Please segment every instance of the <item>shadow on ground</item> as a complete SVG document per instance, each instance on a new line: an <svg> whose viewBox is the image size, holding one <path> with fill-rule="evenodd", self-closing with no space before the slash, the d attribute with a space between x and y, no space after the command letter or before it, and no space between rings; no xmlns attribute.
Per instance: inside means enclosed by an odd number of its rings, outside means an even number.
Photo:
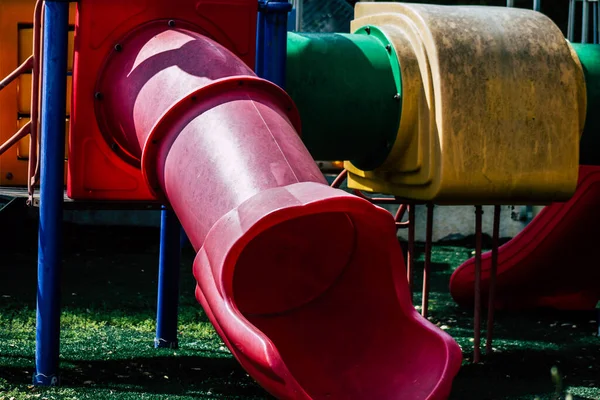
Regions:
<svg viewBox="0 0 600 400"><path fill-rule="evenodd" d="M206 393L218 398L234 395L243 398L270 398L245 372L234 359L221 357L216 358L196 356L161 356L158 350L156 357L142 357L125 360L87 361L64 359L60 378L62 387L77 388L84 388L85 390L108 389L118 392L143 392L155 395L184 395L190 392ZM31 383L31 377L21 368L2 367L0 377L11 384L26 386Z"/></svg>

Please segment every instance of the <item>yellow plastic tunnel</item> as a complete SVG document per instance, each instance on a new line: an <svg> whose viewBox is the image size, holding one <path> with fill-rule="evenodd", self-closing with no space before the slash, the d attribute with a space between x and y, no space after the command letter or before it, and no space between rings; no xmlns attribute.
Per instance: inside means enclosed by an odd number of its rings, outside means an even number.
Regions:
<svg viewBox="0 0 600 400"><path fill-rule="evenodd" d="M383 164L368 171L350 161L345 163L349 173L349 187L367 191L388 193L403 198L449 204L494 204L510 202L536 203L567 200L575 190L579 164L579 143L585 121L586 93L583 71L578 58L558 27L546 16L533 11L510 8L465 6L457 7L394 3L358 3L352 27L354 33L372 26L384 33L393 46L401 69L401 119L394 145Z"/></svg>

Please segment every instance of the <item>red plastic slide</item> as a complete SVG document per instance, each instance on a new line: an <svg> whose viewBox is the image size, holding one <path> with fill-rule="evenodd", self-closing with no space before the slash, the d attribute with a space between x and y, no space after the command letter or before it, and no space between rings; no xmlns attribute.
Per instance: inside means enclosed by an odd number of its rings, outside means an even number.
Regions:
<svg viewBox="0 0 600 400"><path fill-rule="evenodd" d="M411 306L401 249L397 240L394 219L388 212L343 191L330 188L299 137L299 116L293 103L282 89L257 77L241 60L216 42L182 27L170 28L163 22L145 24L120 42L125 51L108 60L99 85L104 96L98 111L111 132L120 132L119 139L139 161L150 188L173 207L198 254L194 264L198 298L217 331L238 361L263 387L280 399L445 399L461 363L461 351L452 338L420 316Z"/></svg>
<svg viewBox="0 0 600 400"><path fill-rule="evenodd" d="M594 309L600 298L600 266L597 252L600 248L600 167L581 166L577 191L567 203L555 203L544 208L524 230L510 241L499 248L496 299L495 306L499 309L520 309L540 307L548 307L567 310L581 310ZM455 301L462 306L471 306L474 301L474 259L470 259L458 268L451 277L450 290ZM488 297L491 257L490 252L483 254L482 265L482 297Z"/></svg>

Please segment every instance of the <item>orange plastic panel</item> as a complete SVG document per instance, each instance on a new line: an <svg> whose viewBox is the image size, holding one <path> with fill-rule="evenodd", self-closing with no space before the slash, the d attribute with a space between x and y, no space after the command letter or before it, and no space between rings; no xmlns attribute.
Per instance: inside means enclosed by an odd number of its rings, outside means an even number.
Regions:
<svg viewBox="0 0 600 400"><path fill-rule="evenodd" d="M98 126L94 109L96 84L106 59L119 41L129 32L144 23L163 19L165 24L170 20L180 23L184 22L198 27L198 31L212 38L242 58L247 65L254 67L257 4L255 0L133 0L125 2L121 0L79 0L77 8L78 13L75 30L76 56L73 74L74 78L69 160L68 197L76 199L114 200L152 200L153 197L147 188L139 167L122 159L105 139Z"/></svg>
<svg viewBox="0 0 600 400"><path fill-rule="evenodd" d="M5 77L18 67L21 61L32 55L33 15L35 0L1 0L0 5L0 77ZM6 142L16 131L19 124L19 95L29 93L26 99L21 99L21 108L28 110L30 90L23 87L30 82L31 74L22 82L18 79L0 91L0 143ZM0 156L0 186L25 186L27 182L27 159L22 156L24 149L28 147L28 137L21 142ZM71 4L70 23L75 24L75 4ZM28 117L27 113L22 113L21 117ZM68 93L72 92L69 88Z"/></svg>

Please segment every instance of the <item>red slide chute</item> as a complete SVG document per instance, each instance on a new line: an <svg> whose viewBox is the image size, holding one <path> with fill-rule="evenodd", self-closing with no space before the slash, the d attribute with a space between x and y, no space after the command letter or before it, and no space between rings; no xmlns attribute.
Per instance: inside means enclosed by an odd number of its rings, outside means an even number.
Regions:
<svg viewBox="0 0 600 400"><path fill-rule="evenodd" d="M173 27L161 21L141 25L120 42L120 49L109 57L97 87L103 95L96 111L101 125L141 168L151 190L173 207L198 254L194 264L198 298L222 339L245 369L266 389L279 398L302 399L442 399L450 393L451 383L461 364L460 347L449 336L420 316L412 307L405 278L404 263L392 215L367 201L329 187L299 137L300 121L294 104L282 89L257 77L240 59L217 43L181 23Z"/></svg>

